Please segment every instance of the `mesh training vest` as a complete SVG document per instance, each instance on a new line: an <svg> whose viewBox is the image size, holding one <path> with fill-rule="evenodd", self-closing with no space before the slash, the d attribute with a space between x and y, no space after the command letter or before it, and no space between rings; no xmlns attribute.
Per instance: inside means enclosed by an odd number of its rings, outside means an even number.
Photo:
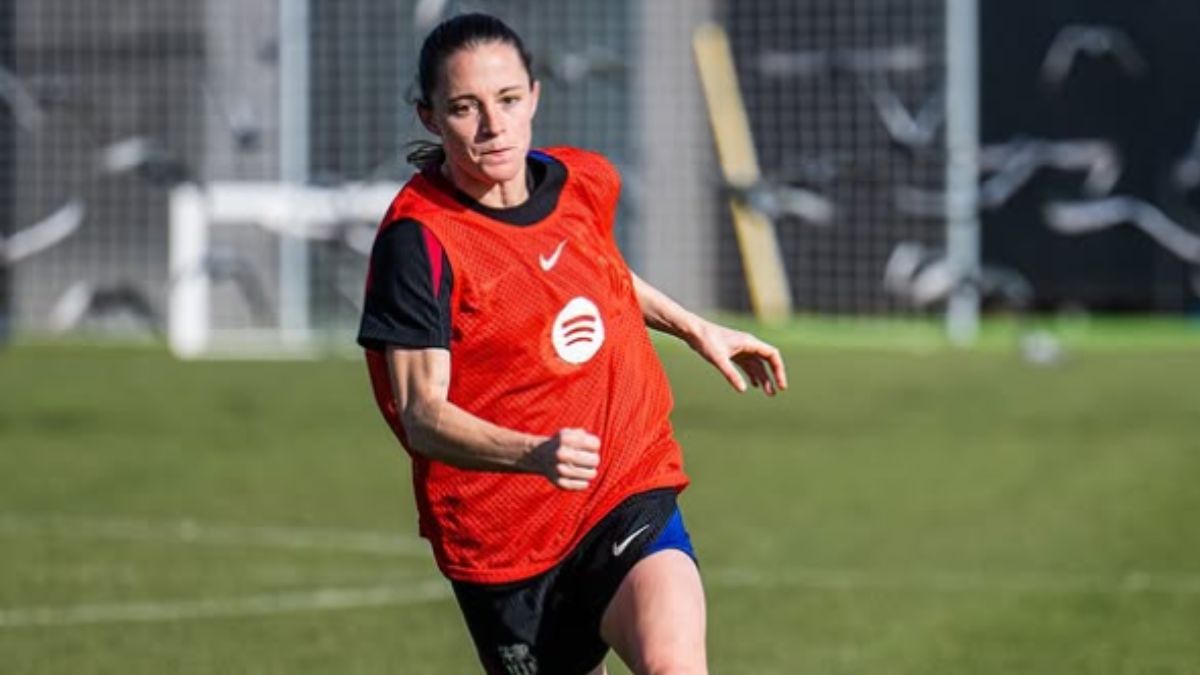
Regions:
<svg viewBox="0 0 1200 675"><path fill-rule="evenodd" d="M382 226L404 218L418 220L441 242L453 270L450 402L485 420L515 430L548 436L568 426L586 429L601 439L599 476L582 492L561 491L540 475L463 470L425 457L410 447L396 409L384 352L366 352L376 399L385 418L411 456L421 535L429 539L441 571L454 580L496 584L535 576L562 560L590 528L627 496L659 487L684 488L688 482L669 420L673 400L665 374L650 341L632 285L632 278L611 234L621 181L612 165L595 153L564 147L542 151L565 165L567 176L555 210L543 220L526 228L505 224L467 208L424 175L415 175L392 202Z"/></svg>

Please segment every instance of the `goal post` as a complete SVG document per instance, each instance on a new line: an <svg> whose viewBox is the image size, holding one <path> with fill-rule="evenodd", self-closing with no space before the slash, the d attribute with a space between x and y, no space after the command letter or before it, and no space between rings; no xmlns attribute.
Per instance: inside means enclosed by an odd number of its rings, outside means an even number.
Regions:
<svg viewBox="0 0 1200 675"><path fill-rule="evenodd" d="M272 182L218 182L202 186L190 184L175 188L170 196L168 343L174 355L186 359L207 357L302 358L328 350L331 342L352 340L353 325L347 320L331 322L320 318L321 313L305 312L306 322L296 326L281 304L297 294L282 287L280 241L294 238L322 245L337 253L331 260L311 260L312 268L304 283L337 287L345 302L356 302L361 293L373 231L399 188L395 183L347 184L331 188ZM309 302L319 302L320 293Z"/></svg>

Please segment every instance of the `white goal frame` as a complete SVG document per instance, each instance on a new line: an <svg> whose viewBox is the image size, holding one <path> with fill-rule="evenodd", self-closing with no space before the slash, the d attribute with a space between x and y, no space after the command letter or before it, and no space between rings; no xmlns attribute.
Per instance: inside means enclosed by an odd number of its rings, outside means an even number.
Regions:
<svg viewBox="0 0 1200 675"><path fill-rule="evenodd" d="M279 300L299 307L279 307L279 317L292 317L269 328L239 329L215 329L211 320L211 279L206 270L212 230L228 226L256 225L279 235L283 245L331 240L348 221L379 222L400 187L396 183L347 184L334 187L321 187L279 182L217 182L204 185L187 184L173 189L170 198L168 326L168 343L173 354L182 359L210 357L251 358L307 358L319 353L318 333L307 323L308 283L307 258L300 267L280 267L280 289L289 288Z"/></svg>

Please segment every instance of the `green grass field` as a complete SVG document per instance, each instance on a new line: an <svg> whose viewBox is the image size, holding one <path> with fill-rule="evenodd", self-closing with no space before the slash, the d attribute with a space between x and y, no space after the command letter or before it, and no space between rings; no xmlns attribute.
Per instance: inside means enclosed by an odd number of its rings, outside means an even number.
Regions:
<svg viewBox="0 0 1200 675"><path fill-rule="evenodd" d="M710 604L710 652L714 672L732 674L1200 674L1200 351L1164 346L1076 350L1057 368L1031 368L1004 348L974 351L838 349L785 340L793 386L781 399L736 395L684 348L661 347L677 392L676 423L694 483L682 503L703 563ZM0 353L0 670L16 674L366 673L449 674L477 672L465 629L414 528L408 467L374 409L360 361L334 360L305 363L180 363L153 349L20 345Z"/></svg>

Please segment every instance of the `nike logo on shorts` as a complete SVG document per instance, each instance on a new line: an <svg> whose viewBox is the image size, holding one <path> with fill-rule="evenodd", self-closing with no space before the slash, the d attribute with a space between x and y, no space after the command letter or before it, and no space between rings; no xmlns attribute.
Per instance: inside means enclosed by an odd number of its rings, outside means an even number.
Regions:
<svg viewBox="0 0 1200 675"><path fill-rule="evenodd" d="M612 550L614 556L617 557L621 556L631 543L647 529L651 526L646 524L636 530L619 543L614 543Z"/></svg>
<svg viewBox="0 0 1200 675"><path fill-rule="evenodd" d="M548 258L539 254L539 262L542 270L546 272L550 271L557 263L567 241L565 238Z"/></svg>

